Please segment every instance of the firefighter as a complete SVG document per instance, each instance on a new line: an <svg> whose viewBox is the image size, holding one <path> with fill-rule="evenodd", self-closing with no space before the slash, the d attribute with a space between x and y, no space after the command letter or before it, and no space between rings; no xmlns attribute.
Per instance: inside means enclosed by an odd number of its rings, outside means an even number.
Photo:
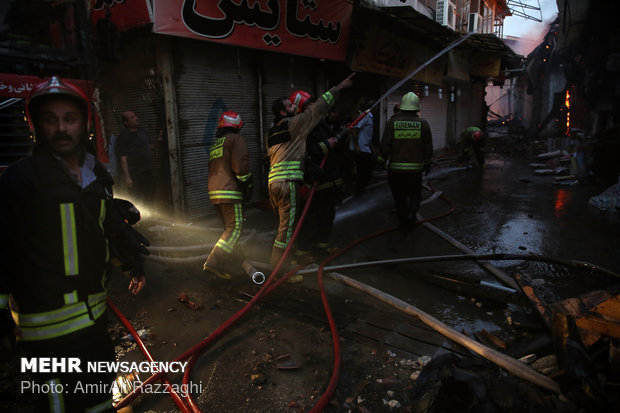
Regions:
<svg viewBox="0 0 620 413"><path fill-rule="evenodd" d="M295 260L300 263L307 263L330 256L330 240L333 228L336 204L339 198L340 187L343 181L341 177L341 166L343 162L345 146L337 137L341 131L338 124L340 113L334 110L330 110L326 118L322 119L309 135L306 144L306 158L304 176L305 187L310 188L316 182L316 189L303 226L299 235L298 247L295 253ZM310 98L305 102L303 110L309 110L314 100ZM327 157L322 169L321 162ZM304 197L302 193L302 202Z"/></svg>
<svg viewBox="0 0 620 413"><path fill-rule="evenodd" d="M243 121L238 113L231 111L226 111L220 116L216 133L216 138L210 149L209 158L208 190L211 203L214 205L216 212L224 224L224 231L210 253L203 267L204 271L211 272L224 279L230 279L233 268L234 255L239 255L238 246L244 219L243 202L251 197L252 189L252 175L249 169L249 156L247 147L242 137L239 133L243 125Z"/></svg>
<svg viewBox="0 0 620 413"><path fill-rule="evenodd" d="M116 375L106 372L87 372L87 362L109 362L115 360L114 349L106 328L106 286L113 259L121 260L133 273L129 290L135 295L145 286L142 264L148 243L127 221L135 222L140 215L130 202L112 199L112 178L102 164L87 150L90 113L90 102L77 87L55 76L35 86L26 104L26 113L36 141L32 154L9 166L0 178L0 321L0 343L3 351L11 350L16 341L26 358L52 357L66 361L68 357L80 359L81 372L64 372L52 368L45 372L32 373L32 379L40 386L41 392L33 392L37 411L112 411L112 393L108 390ZM76 386L98 385L102 390L101 382L108 386L107 391L73 392ZM12 298L10 311L8 307L9 294ZM10 312L14 313L16 326Z"/></svg>
<svg viewBox="0 0 620 413"><path fill-rule="evenodd" d="M460 144L461 148L460 155L460 161L466 164L470 164L471 152L473 151L477 165L484 166L484 155L483 151L484 139L484 132L479 128L474 126L470 126L461 131L460 136Z"/></svg>
<svg viewBox="0 0 620 413"><path fill-rule="evenodd" d="M340 91L352 85L352 74L336 86L324 93L308 111L300 112L304 102L311 96L306 93L301 93L291 101L288 97L282 97L275 100L272 105L272 112L274 116L274 126L270 129L266 140L270 166L268 180L270 202L279 220L276 238L273 245L271 259L271 264L274 268L280 260L292 237L299 211L299 201L298 192L304 177L304 162L306 154L306 139L310 133L332 106ZM298 275L289 279L291 282L303 280L302 276Z"/></svg>
<svg viewBox="0 0 620 413"><path fill-rule="evenodd" d="M393 115L387 122L380 146L380 156L378 160L381 164L389 159L388 172L388 180L395 203L399 222L399 231L402 238L406 238L408 233L413 230L417 211L421 202L422 172L428 172L433 152L432 137L431 131L427 121L419 117L420 104L418 96L412 92L407 92L402 99L399 112Z"/></svg>

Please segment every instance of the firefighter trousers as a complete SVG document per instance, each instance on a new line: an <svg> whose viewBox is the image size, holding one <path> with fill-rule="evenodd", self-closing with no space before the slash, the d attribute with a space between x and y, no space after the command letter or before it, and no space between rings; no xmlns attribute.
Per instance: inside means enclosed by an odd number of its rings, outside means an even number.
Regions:
<svg viewBox="0 0 620 413"><path fill-rule="evenodd" d="M399 223L399 231L404 235L413 230L416 220L416 214L421 201L422 175L422 171L408 172L397 172L389 171L388 176L388 180L395 204Z"/></svg>
<svg viewBox="0 0 620 413"><path fill-rule="evenodd" d="M299 188L302 181L276 181L269 184L269 197L271 205L278 218L278 225L277 234L272 248L271 263L273 269L276 266L290 242L299 216L298 199ZM289 260L281 267L287 269Z"/></svg>
<svg viewBox="0 0 620 413"><path fill-rule="evenodd" d="M299 250L305 252L314 249L320 249L324 250L328 248L332 232L335 215L335 209L338 196L338 191L337 187L333 186L323 189L317 189L309 207L307 216L299 234L299 241L298 246Z"/></svg>
<svg viewBox="0 0 620 413"><path fill-rule="evenodd" d="M242 203L221 204L215 204L214 206L217 214L224 224L224 230L219 239L213 248L206 261L205 265L220 271L228 272L236 269L234 263L234 257L240 253L239 248L239 242L243 228L244 215ZM240 263L237 263L236 267L240 267Z"/></svg>

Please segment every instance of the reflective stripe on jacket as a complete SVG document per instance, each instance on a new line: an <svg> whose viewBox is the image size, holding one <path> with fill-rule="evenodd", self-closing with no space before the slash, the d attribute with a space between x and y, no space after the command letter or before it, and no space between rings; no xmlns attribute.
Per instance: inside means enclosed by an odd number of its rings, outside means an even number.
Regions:
<svg viewBox="0 0 620 413"><path fill-rule="evenodd" d="M272 130L276 130L278 125L280 125L284 122L288 122L288 132L291 138L282 140L281 142L267 147L267 151L270 161L270 168L268 180L269 184L278 181L282 181L303 180L304 163L306 154L306 140L309 134L327 113L330 107L333 105L337 92L335 87L326 92L307 110L294 116L285 118L278 123Z"/></svg>
<svg viewBox="0 0 620 413"><path fill-rule="evenodd" d="M210 200L213 204L224 203L237 203L243 201L243 193L239 187L239 182L246 182L251 176L249 168L249 156L247 147L241 135L232 131L220 137L216 137L210 148L208 183L208 188Z"/></svg>
<svg viewBox="0 0 620 413"><path fill-rule="evenodd" d="M432 135L428 123L413 112L407 111L401 111L389 119L386 125L380 147L380 156L384 159L389 159L389 170L396 172L412 172L421 171L424 167L424 163L430 163L433 152Z"/></svg>
<svg viewBox="0 0 620 413"><path fill-rule="evenodd" d="M9 294L13 297L15 316L24 333L24 340L40 340L62 336L90 326L105 312L105 290L110 262L110 251L108 245L108 226L111 220L112 180L109 174L99 162L95 162L94 170L95 180L84 188L73 181L60 161L43 148L36 148L32 156L25 158L10 166L0 178L0 261L4 263L0 268L0 308L4 306Z"/></svg>
<svg viewBox="0 0 620 413"><path fill-rule="evenodd" d="M44 340L59 337L85 328L94 325L94 321L98 319L106 310L106 291L100 293L88 295L87 300L69 304L55 310L38 313L20 313L14 312L13 315L23 334L19 339L26 341Z"/></svg>

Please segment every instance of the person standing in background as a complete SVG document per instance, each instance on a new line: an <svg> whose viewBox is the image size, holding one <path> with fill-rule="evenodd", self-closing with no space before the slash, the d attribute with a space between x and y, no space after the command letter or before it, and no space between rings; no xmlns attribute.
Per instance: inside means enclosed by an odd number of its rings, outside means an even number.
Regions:
<svg viewBox="0 0 620 413"><path fill-rule="evenodd" d="M358 197L363 194L367 185L371 179L375 164L375 158L372 145L374 129L374 117L372 112L369 112L351 131L351 136L349 144L349 150L353 152L353 156L355 164L356 174L356 180L354 192L354 196ZM366 110L374 105L374 101L369 101L364 104L362 110Z"/></svg>
<svg viewBox="0 0 620 413"><path fill-rule="evenodd" d="M152 193L154 182L152 171L151 160L150 139L146 130L140 127L139 117L132 111L125 111L122 115L122 119L124 127L121 131L117 141L118 147L117 151L126 189L137 201L144 203Z"/></svg>

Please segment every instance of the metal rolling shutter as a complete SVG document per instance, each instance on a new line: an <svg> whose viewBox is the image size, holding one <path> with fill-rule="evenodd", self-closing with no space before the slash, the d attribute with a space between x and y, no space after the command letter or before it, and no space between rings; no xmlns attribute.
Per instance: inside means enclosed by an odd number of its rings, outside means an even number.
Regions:
<svg viewBox="0 0 620 413"><path fill-rule="evenodd" d="M439 100L438 93L438 87L429 84L429 96L421 96L421 109L420 116L426 120L427 120L430 126L433 138L433 147L435 151L445 148L446 144L447 103L449 100L449 93L447 96L444 88L443 98Z"/></svg>
<svg viewBox="0 0 620 413"><path fill-rule="evenodd" d="M166 123L163 117L161 90L157 86L154 76L155 66L151 41L147 39L139 39L125 42L120 63L112 65L104 69L101 92L103 108L102 112L106 136L108 138L113 134L118 137L123 126L121 118L122 112L131 110L135 112L139 119L141 127L147 130L152 144L156 144L159 133ZM156 178L162 178L162 153L158 145L153 145L151 153L153 171ZM161 182L162 185L169 185L169 182Z"/></svg>
<svg viewBox="0 0 620 413"><path fill-rule="evenodd" d="M289 96L293 91L300 90L306 91L316 97L316 84L314 80L314 60L307 58L274 53L265 53L263 61L263 100L264 132L266 134L272 124L274 117L271 110L272 103L276 99L283 96Z"/></svg>
<svg viewBox="0 0 620 413"><path fill-rule="evenodd" d="M215 136L219 115L228 109L240 114L244 123L241 133L250 153L250 167L254 177L255 194L262 178L260 139L258 130L257 109L258 84L255 68L255 51L211 43L189 40L180 40L175 42L175 74L177 109L179 120L180 151L185 201L185 215L187 219L193 220L213 215L213 209L208 196L207 184L209 151L210 145Z"/></svg>

